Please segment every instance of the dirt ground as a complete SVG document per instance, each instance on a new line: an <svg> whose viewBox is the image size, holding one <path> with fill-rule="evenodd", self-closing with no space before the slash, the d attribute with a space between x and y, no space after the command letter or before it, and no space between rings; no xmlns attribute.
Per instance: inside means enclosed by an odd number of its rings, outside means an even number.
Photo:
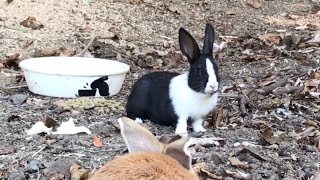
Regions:
<svg viewBox="0 0 320 180"><path fill-rule="evenodd" d="M220 101L218 107L208 115L205 125L209 132L190 136L215 140L205 144L198 144L190 148L193 158L193 165L202 179L320 179L320 94L320 2L316 0L293 0L289 1L257 0L201 0L170 1L138 0L118 0L106 1L94 0L72 1L9 0L0 2L0 136L0 179L70 179L70 167L73 162L90 171L94 171L105 163L127 152L116 121L125 114L124 106L133 83L143 74L153 71L165 70L179 72L188 71L188 64L185 58L181 56L177 39L180 26L186 28L202 46L205 23L210 22L216 30L216 42L221 48L215 52L222 80ZM93 36L97 36L87 51L95 57L114 59L129 64L131 69L119 94L112 97L102 98L105 103L102 107L87 105L92 102L92 98L86 99L82 105L74 106L78 101L40 96L28 91L21 72L16 63L31 57L64 55L69 56L80 53ZM59 135L48 135L44 133L27 138L26 133L36 122L52 118L59 124L73 117L75 125L88 127L93 134ZM145 122L145 126L158 136L174 134L173 128ZM102 143L102 147L93 142L95 135Z"/></svg>

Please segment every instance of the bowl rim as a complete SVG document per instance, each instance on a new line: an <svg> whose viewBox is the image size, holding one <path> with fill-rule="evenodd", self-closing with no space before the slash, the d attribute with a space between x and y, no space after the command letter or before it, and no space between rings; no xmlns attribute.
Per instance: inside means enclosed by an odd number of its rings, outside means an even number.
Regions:
<svg viewBox="0 0 320 180"><path fill-rule="evenodd" d="M102 76L111 75L117 75L126 73L130 70L130 66L128 64L114 60L99 58L81 57L73 57L55 56L52 56L48 57L37 57L25 59L20 62L19 63L19 67L24 71L34 72L39 73L51 75L69 76L88 77ZM43 59L62 59L60 58L77 59L95 59L99 60L110 61L122 64L125 68L122 70L117 72L111 73L104 73L90 74L84 75L86 74L68 74L58 73L46 72L39 70L35 70L31 68L27 67L25 67L29 60L33 60L38 59L38 60Z"/></svg>

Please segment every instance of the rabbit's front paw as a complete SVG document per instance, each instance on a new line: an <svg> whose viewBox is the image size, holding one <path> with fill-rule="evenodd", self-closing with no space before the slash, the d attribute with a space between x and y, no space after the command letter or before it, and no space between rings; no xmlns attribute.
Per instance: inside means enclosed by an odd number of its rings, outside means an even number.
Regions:
<svg viewBox="0 0 320 180"><path fill-rule="evenodd" d="M142 124L143 122L143 120L139 118L137 118L136 117L135 122Z"/></svg>
<svg viewBox="0 0 320 180"><path fill-rule="evenodd" d="M180 136L184 137L188 136L188 134L187 130L176 130L175 133L176 135L180 135Z"/></svg>
<svg viewBox="0 0 320 180"><path fill-rule="evenodd" d="M175 130L175 134L182 136L188 136L187 127L187 121L184 119L179 119Z"/></svg>
<svg viewBox="0 0 320 180"><path fill-rule="evenodd" d="M206 132L207 130L203 127L202 122L203 124L203 119L198 119L196 120L192 123L193 131L197 133L200 132Z"/></svg>

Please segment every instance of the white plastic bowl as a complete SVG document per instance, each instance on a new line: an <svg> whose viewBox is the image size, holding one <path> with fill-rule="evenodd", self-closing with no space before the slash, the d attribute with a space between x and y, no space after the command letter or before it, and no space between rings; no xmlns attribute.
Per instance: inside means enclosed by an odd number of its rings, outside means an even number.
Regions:
<svg viewBox="0 0 320 180"><path fill-rule="evenodd" d="M30 91L37 94L46 96L57 97L71 98L85 96L94 96L96 97L116 95L120 90L124 81L126 73L129 71L130 67L126 64L117 61L94 58L74 57L43 57L39 58L32 58L21 61L19 65L24 73L27 84Z"/></svg>

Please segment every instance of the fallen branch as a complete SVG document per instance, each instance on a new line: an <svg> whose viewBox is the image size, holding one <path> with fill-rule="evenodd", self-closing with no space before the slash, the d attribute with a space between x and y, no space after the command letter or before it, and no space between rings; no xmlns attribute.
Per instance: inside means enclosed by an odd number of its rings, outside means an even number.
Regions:
<svg viewBox="0 0 320 180"><path fill-rule="evenodd" d="M274 90L279 87L282 87L286 85L289 79L289 76L286 76L282 79L281 79L278 81L270 85L263 88L262 90L264 94L272 93L273 91Z"/></svg>
<svg viewBox="0 0 320 180"><path fill-rule="evenodd" d="M88 43L81 52L75 55L75 57L83 57L85 53L89 48L92 44L93 42L97 37L98 36L93 35Z"/></svg>
<svg viewBox="0 0 320 180"><path fill-rule="evenodd" d="M273 93L273 94L277 95L286 94L293 93L299 91L301 91L305 88L302 86L291 86L287 87L279 87L272 91Z"/></svg>

